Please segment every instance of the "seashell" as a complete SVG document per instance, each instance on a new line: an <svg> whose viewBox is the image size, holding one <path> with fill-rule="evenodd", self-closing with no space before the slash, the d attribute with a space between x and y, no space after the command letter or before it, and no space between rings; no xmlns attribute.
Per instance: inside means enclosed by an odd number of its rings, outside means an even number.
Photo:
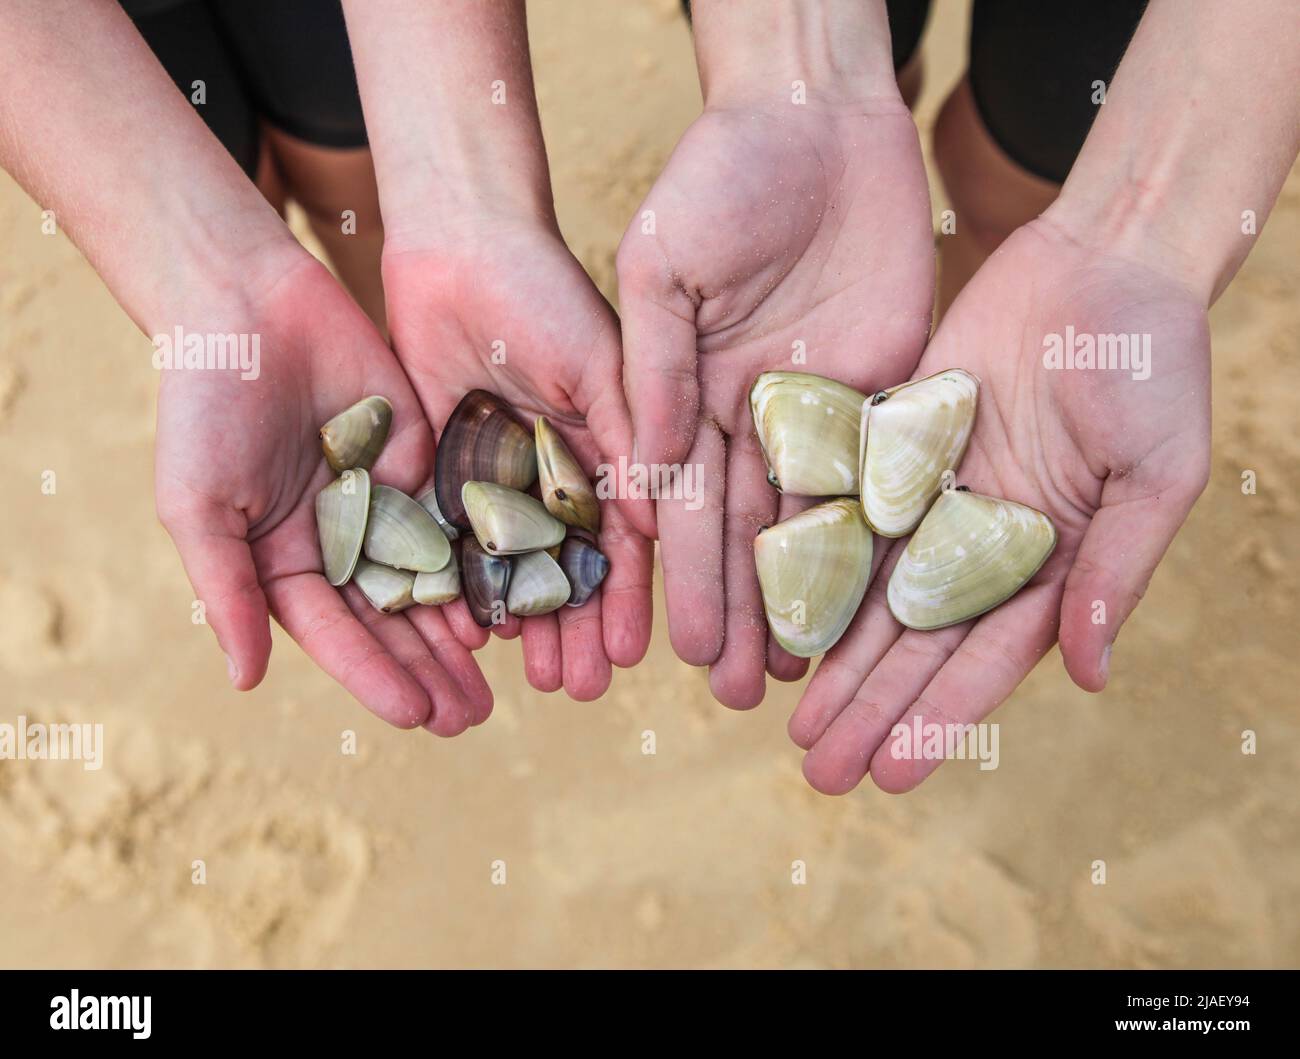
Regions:
<svg viewBox="0 0 1300 1059"><path fill-rule="evenodd" d="M544 416L538 416L534 425L537 457L538 477L543 503L551 514L568 525L584 529L594 534L599 531L600 517L599 505L591 483L562 437Z"/></svg>
<svg viewBox="0 0 1300 1059"><path fill-rule="evenodd" d="M371 486L369 474L364 468L348 469L318 493L315 502L316 519L326 578L332 586L342 586L352 577L360 555L366 530L370 506Z"/></svg>
<svg viewBox="0 0 1300 1059"><path fill-rule="evenodd" d="M369 396L330 419L319 431L325 457L331 468L337 473L354 468L369 470L377 459L387 439L391 425L393 411L390 402L382 396Z"/></svg>
<svg viewBox="0 0 1300 1059"><path fill-rule="evenodd" d="M437 502L436 489L430 488L416 498L416 502L432 515L440 528L449 541L454 541L458 539L460 531L444 518Z"/></svg>
<svg viewBox="0 0 1300 1059"><path fill-rule="evenodd" d="M442 605L455 600L461 593L459 565L453 550L448 562L443 568L435 572L420 572L416 574L412 592L415 602L425 605Z"/></svg>
<svg viewBox="0 0 1300 1059"><path fill-rule="evenodd" d="M942 492L920 524L892 572L887 589L888 606L899 622L912 629L929 630L956 624L985 613L1014 595L1041 567L1056 546L1056 530L1048 517L1035 509L1013 502L958 489Z"/></svg>
<svg viewBox="0 0 1300 1059"><path fill-rule="evenodd" d="M979 381L974 375L957 368L887 389L866 400L862 410L860 445L860 488L863 513L874 532L887 537L902 537L915 529L940 490L945 471L955 471L966 450L974 423Z"/></svg>
<svg viewBox="0 0 1300 1059"><path fill-rule="evenodd" d="M462 492L463 504L475 535L485 551L495 555L507 555L546 549L563 541L566 531L563 523L554 518L538 500L516 490L490 482L465 482Z"/></svg>
<svg viewBox="0 0 1300 1059"><path fill-rule="evenodd" d="M785 493L806 496L838 496L858 494L858 451L863 394L841 383L812 374L778 371L759 374L749 395L756 431L769 471L769 482Z"/></svg>
<svg viewBox="0 0 1300 1059"><path fill-rule="evenodd" d="M609 561L594 544L579 536L570 536L563 541L558 562L572 588L567 606L578 607L584 605L602 582L609 570Z"/></svg>
<svg viewBox="0 0 1300 1059"><path fill-rule="evenodd" d="M808 658L826 651L837 642L860 607L870 578L873 547L872 535L856 498L839 498L818 505L760 532L754 544L755 560L769 628L780 645L796 657Z"/></svg>
<svg viewBox="0 0 1300 1059"><path fill-rule="evenodd" d="M412 593L416 574L409 571L396 569L361 558L357 564L352 580L374 607L384 613L396 613L409 607L415 602Z"/></svg>
<svg viewBox="0 0 1300 1059"><path fill-rule="evenodd" d="M372 490L369 519L364 538L364 555L373 562L416 572L436 572L446 566L451 554L450 545L431 514L407 495L389 486L377 485Z"/></svg>
<svg viewBox="0 0 1300 1059"><path fill-rule="evenodd" d="M569 600L571 591L569 582L558 563L543 550L516 555L512 561L512 569L506 599L508 613L520 616L529 616L549 613L561 607Z"/></svg>
<svg viewBox="0 0 1300 1059"><path fill-rule="evenodd" d="M471 527L462 502L462 488L467 481L490 482L518 490L528 489L537 477L536 447L527 430L517 421L503 402L488 392L475 389L466 394L455 408L443 431L436 451L435 468L436 499L445 519L462 532Z"/></svg>
<svg viewBox="0 0 1300 1059"><path fill-rule="evenodd" d="M507 557L491 555L484 550L475 538L467 537L463 542L461 555L462 577L465 599L471 614L478 625L487 629L497 622L493 619L504 619L508 589L512 573L512 560Z"/></svg>

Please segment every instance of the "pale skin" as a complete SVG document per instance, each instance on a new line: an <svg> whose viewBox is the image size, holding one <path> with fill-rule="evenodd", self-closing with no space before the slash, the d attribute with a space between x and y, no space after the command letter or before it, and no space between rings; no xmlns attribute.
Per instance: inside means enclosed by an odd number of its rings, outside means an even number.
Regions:
<svg viewBox="0 0 1300 1059"><path fill-rule="evenodd" d="M1080 688L1099 692L1109 679L1114 639L1140 599L1158 563L1209 477L1210 403L1208 308L1235 274L1255 240L1243 227L1243 210L1262 226L1300 146L1300 112L1293 89L1300 75L1300 38L1291 9L1279 2L1247 9L1159 2L1151 4L1058 201L1004 243L957 298L927 349L916 374L962 366L983 379L975 431L958 476L969 487L1032 505L1051 515L1060 535L1055 553L1026 589L1004 606L971 622L930 634L903 630L884 606L884 586L900 545L887 549L858 619L822 663L790 722L791 737L808 750L803 770L811 785L827 794L850 791L867 773L886 792L909 791L940 763L895 758L889 734L894 723L981 721L1010 693L1058 639L1066 669ZM1079 332L1151 334L1152 372L1145 382L1120 372L1044 371L1042 338L1069 325ZM1267 39L1267 60L1254 52Z"/></svg>

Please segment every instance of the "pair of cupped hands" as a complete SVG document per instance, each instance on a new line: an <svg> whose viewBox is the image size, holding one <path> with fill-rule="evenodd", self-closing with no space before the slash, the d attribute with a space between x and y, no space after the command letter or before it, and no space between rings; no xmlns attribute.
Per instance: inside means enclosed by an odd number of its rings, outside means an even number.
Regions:
<svg viewBox="0 0 1300 1059"><path fill-rule="evenodd" d="M436 435L463 394L476 386L500 395L526 418L548 415L593 476L601 463L698 465L704 500L623 498L604 503L600 545L612 564L601 592L583 607L496 626L499 637L521 637L529 684L587 701L606 691L613 667L641 661L651 636L652 539L660 540L670 641L684 662L709 668L710 690L723 705L744 710L761 702L767 676L794 681L807 667L768 637L751 548L756 532L812 502L780 495L768 484L747 401L752 381L763 370L801 370L835 378L866 393L947 368L964 368L982 381L974 434L957 476L962 485L1044 510L1059 530L1056 552L1025 590L983 618L933 633L903 630L883 603L887 576L904 542L877 541L874 579L854 624L819 665L788 725L810 783L821 792L847 792L869 772L884 790L909 790L938 762L894 759L888 735L899 721L977 722L1003 701L1058 638L1070 677L1088 691L1106 684L1112 642L1208 476L1208 332L1204 300L1171 275L1097 242L1060 203L1012 235L978 272L930 338L935 266L931 206L916 128L904 104L884 99L869 113L832 106L708 108L686 133L631 223L618 253L618 316L564 244L553 216L520 215L467 195L465 209L430 226L389 227L383 263L391 349L336 281L303 251L277 250L238 291L243 330L261 334L261 378L248 382L226 373L166 373L158 410L157 503L241 690L262 680L271 650L268 611L319 665L385 721L450 737L487 719L494 699L472 655L490 635L472 622L463 602L383 616L352 585L336 591L323 577L312 504L331 476L318 444L319 425L366 394L384 394L394 405L393 433L372 475L413 495L432 481ZM1155 349L1181 351L1138 385L1126 373L1044 370L1043 335L1075 331L1152 334Z"/></svg>

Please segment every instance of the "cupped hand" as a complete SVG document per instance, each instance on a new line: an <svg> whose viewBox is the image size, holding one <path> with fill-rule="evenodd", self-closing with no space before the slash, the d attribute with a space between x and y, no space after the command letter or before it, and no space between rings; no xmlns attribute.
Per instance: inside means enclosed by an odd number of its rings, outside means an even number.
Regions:
<svg viewBox="0 0 1300 1059"><path fill-rule="evenodd" d="M455 637L439 609L419 606L390 617L374 610L353 584L336 590L324 578L314 510L315 496L334 477L322 456L317 430L326 420L367 394L385 395L395 408L389 441L371 473L374 479L412 493L432 479L433 433L399 364L365 316L323 267L298 251L266 283L206 297L176 321L186 332L258 335L257 378L243 378L234 370L166 370L157 407L156 498L159 515L177 547L207 618L228 658L231 681L239 689L251 689L264 677L271 651L268 611L317 663L378 716L400 727L424 726L439 735L453 735L487 718L493 698L468 649Z"/></svg>
<svg viewBox="0 0 1300 1059"><path fill-rule="evenodd" d="M1079 687L1096 692L1106 684L1115 636L1138 602L1156 566L1208 479L1210 426L1209 337L1205 301L1183 283L1130 257L1071 238L1047 214L1015 233L978 272L943 319L916 374L962 367L982 379L974 431L956 480L970 489L1030 505L1050 515L1058 531L1058 545L1045 565L1018 596L978 619L932 633L904 630L885 605L886 580L906 540L885 549L866 601L844 639L826 655L790 721L790 736L807 751L803 772L814 788L827 793L845 793L868 773L884 791L904 792L922 781L940 762L894 756L893 725L978 723L1008 696L1058 638L1067 670ZM1047 335L1068 339L1067 327L1077 335L1150 336L1149 378L1135 378L1135 371L1047 367Z"/></svg>
<svg viewBox="0 0 1300 1059"><path fill-rule="evenodd" d="M807 664L783 652L767 634L751 546L757 531L803 506L797 498L781 498L769 484L747 401L755 376L766 370L806 371L835 378L867 393L908 377L920 355L929 329L933 292L933 242L928 193L916 129L904 103L893 95L850 105L817 101L709 108L687 131L623 237L618 259L625 381L635 429L636 460L645 465L694 465L703 485L701 497L660 497L657 510L671 642L684 662L710 666L711 691L726 706L748 709L763 699L766 670L782 680L801 677Z"/></svg>
<svg viewBox="0 0 1300 1059"><path fill-rule="evenodd" d="M441 430L462 395L478 387L500 396L528 422L544 414L559 431L594 482L601 468L629 450L630 425L622 388L618 323L612 310L564 244L552 223L510 220L476 222L430 240L390 236L384 258L384 281L393 345L430 420ZM630 502L603 503L599 543L611 566L601 589L584 605L522 620L512 617L493 629L505 639L522 634L526 678L539 691L565 690L576 700L599 698L611 681L611 665L636 665L648 648L651 626L652 521ZM473 624L463 600L445 608L458 636L470 646L481 646L489 634Z"/></svg>

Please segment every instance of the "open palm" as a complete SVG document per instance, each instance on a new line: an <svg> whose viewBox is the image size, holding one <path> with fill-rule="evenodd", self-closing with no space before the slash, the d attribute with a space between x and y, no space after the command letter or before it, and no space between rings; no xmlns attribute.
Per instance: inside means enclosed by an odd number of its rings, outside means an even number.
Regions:
<svg viewBox="0 0 1300 1059"><path fill-rule="evenodd" d="M263 291L230 306L205 305L184 327L189 331L260 335L260 375L243 380L233 371L170 371L164 374L158 407L156 497L159 515L177 546L196 593L228 659L232 681L242 690L255 686L265 673L271 647L267 609L308 654L371 710L393 724L453 735L489 716L493 699L474 661L436 608L418 607L397 615L380 615L351 584L340 594L323 576L314 509L315 494L334 477L322 457L318 434L321 423L367 394L384 394L395 408L391 436L371 475L377 480L411 492L431 479L433 436L401 368L371 324L325 269L304 253Z"/></svg>
<svg viewBox="0 0 1300 1059"><path fill-rule="evenodd" d="M867 392L909 376L928 334L933 290L933 252L928 193L915 125L901 99L882 99L852 107L817 102L708 109L687 131L625 234L618 258L626 385L634 422L637 458L642 464L694 465L702 478L704 502L663 496L656 505L671 639L676 653L689 664L709 666L712 692L725 705L747 709L763 699L765 669L784 680L800 677L807 664L788 655L768 638L751 549L756 531L798 510L798 498L781 498L769 484L748 407L748 393L758 373L775 369L807 371L835 378Z"/></svg>
<svg viewBox="0 0 1300 1059"><path fill-rule="evenodd" d="M479 231L458 250L443 244L433 251L420 246L388 247L385 252L384 279L393 344L430 420L441 430L462 395L480 387L500 396L527 420L546 414L594 480L599 466L629 452L630 424L622 390L618 324L612 310L551 226L511 223ZM522 633L527 678L540 691L564 689L575 699L588 700L603 694L611 680L611 663L630 667L640 660L648 646L651 624L652 522L643 515L638 529L635 504L602 504L600 547L611 563L603 587L583 606L520 620L512 617L494 629L506 639ZM487 633L474 625L462 600L445 609L459 637L471 646L485 642Z"/></svg>
<svg viewBox="0 0 1300 1059"><path fill-rule="evenodd" d="M943 320L918 369L919 376L959 366L982 379L973 437L956 477L972 490L1028 504L1049 514L1058 529L1057 549L1028 586L1004 605L975 620L934 632L904 630L885 605L885 585L905 540L887 549L855 624L821 664L790 721L791 738L807 750L804 774L818 791L843 794L868 773L885 791L906 791L924 779L939 762L896 758L888 737L895 723L978 723L1006 698L1059 637L1066 668L1078 685L1094 692L1105 684L1113 639L1141 596L1155 567L1207 480L1209 463L1209 336L1204 304L1188 288L1148 267L1071 241L1045 217L1017 231L975 276ZM1045 368L1044 339L1069 327L1077 334L1150 335L1150 378L1137 380L1130 371Z"/></svg>

